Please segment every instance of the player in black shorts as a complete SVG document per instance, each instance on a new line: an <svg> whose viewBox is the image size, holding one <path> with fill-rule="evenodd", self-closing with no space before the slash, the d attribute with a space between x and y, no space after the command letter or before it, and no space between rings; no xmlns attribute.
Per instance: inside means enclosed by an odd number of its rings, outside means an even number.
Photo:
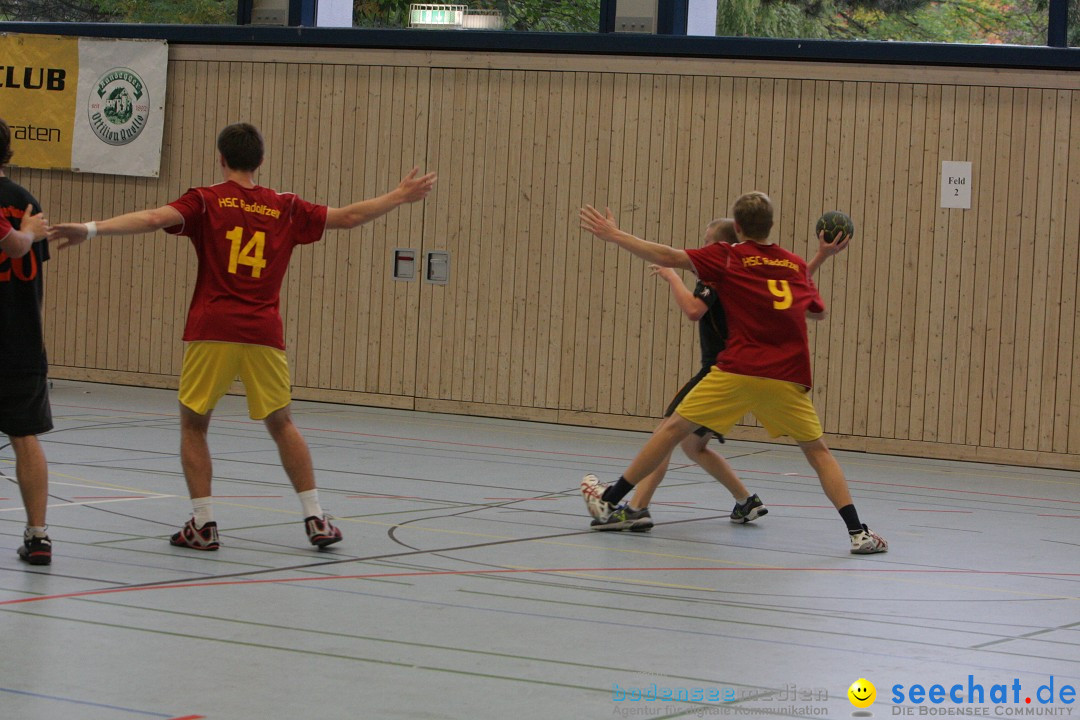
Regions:
<svg viewBox="0 0 1080 720"><path fill-rule="evenodd" d="M51 545L45 522L47 499L47 462L37 436L53 428L47 385L47 364L42 331L43 265L49 258L45 222L39 204L28 191L8 178L4 171L12 156L10 127L0 119L0 363L4 376L0 389L0 431L8 436L15 458L15 473L27 514L27 527L18 554L22 560L35 565L48 565L51 561Z"/></svg>
<svg viewBox="0 0 1080 720"><path fill-rule="evenodd" d="M669 283L675 301L687 316L699 324L702 366L698 373L685 384L666 409L661 428L686 395L708 374L726 343L727 330L724 312L714 289L699 280L692 294L673 269L651 265L649 270ZM682 442L681 447L687 456L725 486L735 499L736 504L730 515L732 522L745 524L769 512L757 495L749 492L725 458L706 446L714 435L723 443L723 437L702 426ZM651 529L653 524L648 508L651 497L665 476L671 457L670 453L655 471L638 483L630 500L605 520L594 519L591 524L593 530L628 530L642 532ZM737 242L732 219L712 220L706 228L704 243Z"/></svg>

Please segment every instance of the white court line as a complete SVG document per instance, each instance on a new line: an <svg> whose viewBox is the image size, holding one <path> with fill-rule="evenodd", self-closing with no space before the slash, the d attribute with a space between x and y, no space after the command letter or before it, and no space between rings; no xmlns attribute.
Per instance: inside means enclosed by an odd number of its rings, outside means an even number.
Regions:
<svg viewBox="0 0 1080 720"><path fill-rule="evenodd" d="M88 505L96 505L123 502L130 502L144 500L150 500L166 498L175 498L180 497L175 495L153 495L153 496L134 498L121 498L79 502L71 502L52 504L47 505L48 509L76 506ZM0 509L0 513L6 512L19 511L24 509L20 506L15 507Z"/></svg>

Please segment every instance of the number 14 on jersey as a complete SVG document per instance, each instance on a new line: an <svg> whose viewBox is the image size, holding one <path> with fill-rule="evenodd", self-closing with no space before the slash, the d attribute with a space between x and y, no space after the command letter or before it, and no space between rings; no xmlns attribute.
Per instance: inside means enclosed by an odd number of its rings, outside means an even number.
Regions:
<svg viewBox="0 0 1080 720"><path fill-rule="evenodd" d="M231 241L231 247L228 272L232 274L237 274L239 265L252 267L251 276L255 278L260 278L262 269L266 267L267 261L263 258L266 238L264 231L256 231L242 248L243 238L243 230L242 226L236 226L224 236Z"/></svg>

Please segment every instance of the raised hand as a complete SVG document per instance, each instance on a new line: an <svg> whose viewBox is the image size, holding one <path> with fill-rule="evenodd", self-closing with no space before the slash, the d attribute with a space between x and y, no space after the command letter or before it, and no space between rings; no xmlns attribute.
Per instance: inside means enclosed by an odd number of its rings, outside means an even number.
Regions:
<svg viewBox="0 0 1080 720"><path fill-rule="evenodd" d="M405 202L415 202L424 199L432 189L438 177L434 171L418 177L419 167L414 167L400 182L397 189L401 194Z"/></svg>

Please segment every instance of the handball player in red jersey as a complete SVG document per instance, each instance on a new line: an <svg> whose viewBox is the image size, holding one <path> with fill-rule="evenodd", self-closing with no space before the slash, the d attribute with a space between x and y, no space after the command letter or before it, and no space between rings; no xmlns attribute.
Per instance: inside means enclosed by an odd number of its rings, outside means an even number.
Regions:
<svg viewBox="0 0 1080 720"><path fill-rule="evenodd" d="M197 255L198 271L183 337L186 345L180 381L181 460L194 514L170 540L172 545L200 550L217 550L220 543L212 506L212 463L207 438L213 408L238 375L245 386L250 418L263 421L279 450L281 462L301 502L309 542L320 549L340 541L343 535L320 506L310 451L290 415L291 383L279 306L280 289L294 246L318 242L326 229L351 229L382 216L401 205L425 199L437 179L434 173L420 175L416 167L385 195L335 208L310 203L291 193L281 193L255 184L254 175L263 162L264 142L258 130L248 123L235 123L223 129L216 142L224 181L213 186L192 188L173 203L154 209L130 213L97 222L54 225L49 236L62 250L99 235L127 235L160 230L189 237Z"/></svg>
<svg viewBox="0 0 1080 720"><path fill-rule="evenodd" d="M589 205L580 211L581 228L658 266L683 268L695 272L701 281L714 284L728 320L728 341L709 374L681 401L670 421L656 431L615 484L605 486L593 475L585 475L580 488L590 514L601 521L617 510L619 502L669 455L675 446L699 426L725 435L747 412L752 412L772 436L790 435L799 445L818 476L821 486L847 526L852 554L886 552L887 541L860 522L842 469L824 442L821 424L808 394L812 383L806 319L823 319L826 309L802 258L768 240L773 222L772 202L765 193L755 192L738 197L732 210L738 244L713 243L698 249L683 250L642 240L619 229L610 210L604 213Z"/></svg>

